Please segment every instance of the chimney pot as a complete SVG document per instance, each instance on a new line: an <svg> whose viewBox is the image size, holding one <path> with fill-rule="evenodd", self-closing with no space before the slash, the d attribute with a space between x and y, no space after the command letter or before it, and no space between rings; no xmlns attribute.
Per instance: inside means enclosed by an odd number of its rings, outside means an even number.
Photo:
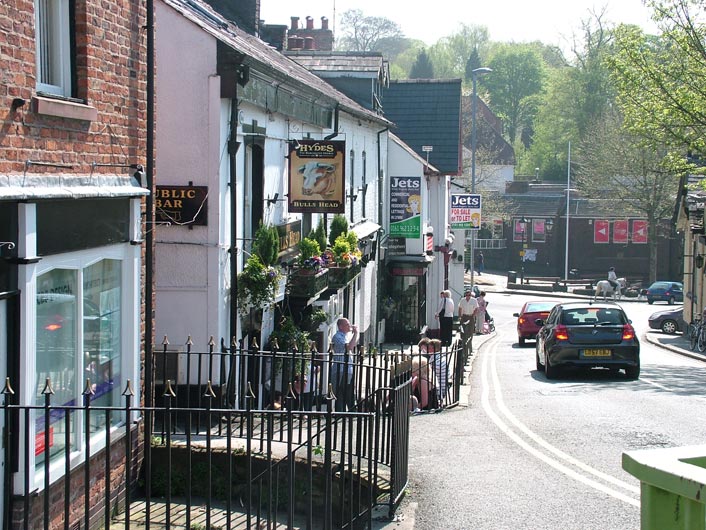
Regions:
<svg viewBox="0 0 706 530"><path fill-rule="evenodd" d="M298 29L299 17L293 16L291 18L290 16L291 22L291 30L296 30Z"/></svg>
<svg viewBox="0 0 706 530"><path fill-rule="evenodd" d="M321 28L324 30L328 30L328 18L324 16L322 17L321 18Z"/></svg>
<svg viewBox="0 0 706 530"><path fill-rule="evenodd" d="M311 16L307 16L306 19L306 29L310 29L308 30L314 29L314 26L313 19Z"/></svg>

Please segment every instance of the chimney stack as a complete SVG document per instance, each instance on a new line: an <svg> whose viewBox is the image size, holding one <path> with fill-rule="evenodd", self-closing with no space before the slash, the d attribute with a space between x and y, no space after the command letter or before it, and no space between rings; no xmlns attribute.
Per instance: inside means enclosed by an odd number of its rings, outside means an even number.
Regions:
<svg viewBox="0 0 706 530"><path fill-rule="evenodd" d="M307 16L306 19L306 29L310 30L314 29L313 17L309 16Z"/></svg>
<svg viewBox="0 0 706 530"><path fill-rule="evenodd" d="M293 16L289 18L291 18L291 25L290 29L291 31L295 31L298 29L299 21L299 17Z"/></svg>
<svg viewBox="0 0 706 530"><path fill-rule="evenodd" d="M321 29L324 30L328 30L328 18L324 16L322 16L321 19Z"/></svg>

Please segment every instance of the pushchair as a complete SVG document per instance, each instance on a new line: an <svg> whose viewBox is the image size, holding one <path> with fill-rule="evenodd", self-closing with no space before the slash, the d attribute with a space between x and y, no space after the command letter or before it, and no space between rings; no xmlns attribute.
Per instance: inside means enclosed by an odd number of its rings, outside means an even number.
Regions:
<svg viewBox="0 0 706 530"><path fill-rule="evenodd" d="M487 324L488 333L489 331L491 333L495 331L494 319L492 317L486 309L485 314L485 319L484 328Z"/></svg>

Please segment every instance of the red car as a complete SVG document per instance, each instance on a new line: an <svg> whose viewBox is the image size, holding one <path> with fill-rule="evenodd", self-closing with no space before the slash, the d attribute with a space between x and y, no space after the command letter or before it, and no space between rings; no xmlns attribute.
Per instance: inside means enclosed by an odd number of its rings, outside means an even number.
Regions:
<svg viewBox="0 0 706 530"><path fill-rule="evenodd" d="M536 319L545 320L554 306L560 302L556 301L532 301L526 302L519 313L514 313L513 316L517 318L517 329L519 346L524 346L527 339L535 340L540 327L535 322Z"/></svg>

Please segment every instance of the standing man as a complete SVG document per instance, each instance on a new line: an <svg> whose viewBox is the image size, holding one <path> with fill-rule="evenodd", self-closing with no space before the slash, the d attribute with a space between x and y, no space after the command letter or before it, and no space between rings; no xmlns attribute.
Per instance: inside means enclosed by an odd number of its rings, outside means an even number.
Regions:
<svg viewBox="0 0 706 530"><path fill-rule="evenodd" d="M333 362L330 374L330 379L336 399L335 407L336 411L355 410L354 371L355 358L353 354L357 344L359 335L357 325L351 325L347 318L339 318L337 322L337 330L332 339L333 353Z"/></svg>
<svg viewBox="0 0 706 530"><path fill-rule="evenodd" d="M477 267L478 275L480 276L484 270L484 256L482 252L483 251L479 251L476 262L477 262Z"/></svg>
<svg viewBox="0 0 706 530"><path fill-rule="evenodd" d="M445 290L440 293L441 300L436 316L440 324L440 338L443 346L450 346L452 341L454 307L454 303L451 297L451 290Z"/></svg>
<svg viewBox="0 0 706 530"><path fill-rule="evenodd" d="M462 341L464 352L466 356L473 351L472 347L472 343L475 327L475 319L478 309L478 305L477 301L474 297L471 289L467 289L463 298L459 301L458 308L459 321L461 325Z"/></svg>

